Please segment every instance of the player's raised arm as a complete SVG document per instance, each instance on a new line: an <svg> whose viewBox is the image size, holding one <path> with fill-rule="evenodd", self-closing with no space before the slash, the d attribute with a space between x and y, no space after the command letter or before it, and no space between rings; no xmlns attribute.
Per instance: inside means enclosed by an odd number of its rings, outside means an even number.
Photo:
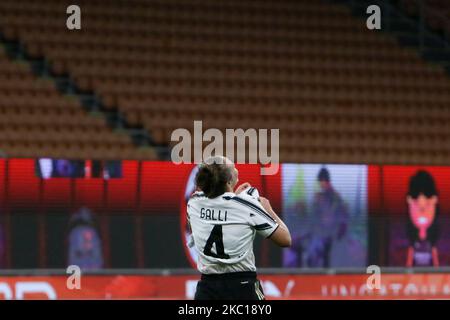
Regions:
<svg viewBox="0 0 450 320"><path fill-rule="evenodd" d="M285 224L274 211L268 199L263 197L259 197L260 201L263 207L272 217L278 225L276 229L268 238L272 240L273 242L281 247L290 247L292 242L290 232Z"/></svg>

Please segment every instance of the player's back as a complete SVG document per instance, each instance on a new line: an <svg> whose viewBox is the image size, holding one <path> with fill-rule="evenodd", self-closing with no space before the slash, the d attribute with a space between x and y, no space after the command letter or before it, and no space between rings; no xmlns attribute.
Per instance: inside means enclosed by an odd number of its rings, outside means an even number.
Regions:
<svg viewBox="0 0 450 320"><path fill-rule="evenodd" d="M267 237L274 231L278 225L268 213L263 209L258 200L258 191L253 187L237 195L231 192L227 192L215 198L207 198L202 191L194 193L188 203L188 217L191 226L194 244L199 254L198 268L203 274L214 273L223 273L249 271L256 271L253 249L253 242L256 231Z"/></svg>

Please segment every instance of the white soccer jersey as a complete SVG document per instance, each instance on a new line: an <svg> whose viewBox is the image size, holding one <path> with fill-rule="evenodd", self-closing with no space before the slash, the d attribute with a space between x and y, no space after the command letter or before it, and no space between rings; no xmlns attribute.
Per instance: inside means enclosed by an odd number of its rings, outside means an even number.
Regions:
<svg viewBox="0 0 450 320"><path fill-rule="evenodd" d="M256 232L265 237L269 237L274 232L278 226L276 222L265 210L259 201L259 192L252 187L242 191L239 195L229 192L212 199L207 198L202 192L195 192L188 202L187 213L192 231L193 243L199 255L198 262L198 270L204 274L213 274L248 271L256 271L255 260L253 249L253 242Z"/></svg>

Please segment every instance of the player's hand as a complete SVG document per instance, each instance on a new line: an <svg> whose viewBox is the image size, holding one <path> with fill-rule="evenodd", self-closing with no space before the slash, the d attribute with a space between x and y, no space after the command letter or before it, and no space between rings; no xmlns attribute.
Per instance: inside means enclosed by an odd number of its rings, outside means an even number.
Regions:
<svg viewBox="0 0 450 320"><path fill-rule="evenodd" d="M247 182L242 184L235 190L235 194L239 194L239 193L252 186Z"/></svg>

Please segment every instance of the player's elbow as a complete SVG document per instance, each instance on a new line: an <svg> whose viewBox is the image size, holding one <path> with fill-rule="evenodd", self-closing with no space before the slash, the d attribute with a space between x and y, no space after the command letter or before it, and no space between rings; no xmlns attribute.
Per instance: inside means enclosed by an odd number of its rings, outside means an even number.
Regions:
<svg viewBox="0 0 450 320"><path fill-rule="evenodd" d="M292 243L292 240L290 234L287 234L280 244L279 245L279 246L284 248L291 247Z"/></svg>
<svg viewBox="0 0 450 320"><path fill-rule="evenodd" d="M282 236L283 234L282 244L279 246L284 247L291 247L292 243L291 235L289 229L286 229L288 228L284 226Z"/></svg>
<svg viewBox="0 0 450 320"><path fill-rule="evenodd" d="M280 227L271 235L270 239L277 245L281 247L290 247L292 243L291 236L288 230L284 228Z"/></svg>

